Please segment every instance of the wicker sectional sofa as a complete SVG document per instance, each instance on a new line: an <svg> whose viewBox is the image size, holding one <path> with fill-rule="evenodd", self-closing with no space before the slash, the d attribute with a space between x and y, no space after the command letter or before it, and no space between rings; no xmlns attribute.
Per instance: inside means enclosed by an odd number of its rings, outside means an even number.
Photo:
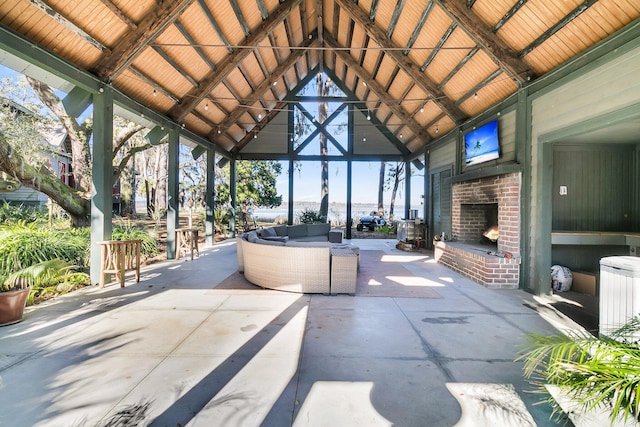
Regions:
<svg viewBox="0 0 640 427"><path fill-rule="evenodd" d="M333 245L342 243L342 231L330 229L330 224L302 224L290 226L277 226L249 232L237 236L238 269L248 281L265 288L304 293L330 293L331 263L331 250Z"/></svg>

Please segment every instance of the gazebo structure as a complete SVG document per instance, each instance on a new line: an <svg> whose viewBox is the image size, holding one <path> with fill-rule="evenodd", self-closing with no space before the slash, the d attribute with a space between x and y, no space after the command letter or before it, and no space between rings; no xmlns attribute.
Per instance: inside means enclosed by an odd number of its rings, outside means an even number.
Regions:
<svg viewBox="0 0 640 427"><path fill-rule="evenodd" d="M484 231L466 226L495 217L501 233L496 249L514 256L509 272L479 279L547 294L550 263L560 260L591 270L603 254L634 252L640 244L627 234L640 232L640 78L640 4L633 0L506 1L482 0L226 0L75 0L14 0L0 2L0 62L66 92L69 112L79 114L92 102L95 116L92 221L92 281L97 283L98 241L110 238L112 182L110 156L114 112L149 127L151 142L169 141L169 158L169 237L177 225L177 171L179 143L190 145L194 157L208 155L207 236L213 238L213 175L215 153L230 161L233 182L236 160L272 159L283 161L347 161L347 213L350 217L351 162L377 160L403 161L409 174L411 167L425 169L423 212L429 235L443 235L469 241ZM334 141L328 120L315 123L311 134L300 137L293 127L294 112L314 116L299 107L305 101L324 100L336 104L333 113L348 115L347 144ZM476 128L496 120L499 137L498 157L475 165L468 158L472 148L465 148L465 137ZM339 97L300 97L298 91L318 75L330 78L343 92ZM310 138L323 134L336 149L331 153L307 154L304 149ZM464 246L443 245L443 258L466 259ZM293 211L293 169L289 167L289 220ZM487 265L473 263L461 272L473 276Z"/></svg>

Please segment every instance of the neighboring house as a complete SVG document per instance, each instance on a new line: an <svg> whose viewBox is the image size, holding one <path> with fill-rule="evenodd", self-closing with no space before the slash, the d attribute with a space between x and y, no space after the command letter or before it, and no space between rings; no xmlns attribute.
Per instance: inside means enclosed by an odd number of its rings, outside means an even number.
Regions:
<svg viewBox="0 0 640 427"><path fill-rule="evenodd" d="M54 125L44 124L38 124L38 133L41 137L40 142L44 146L43 154L48 157L49 165L57 176L67 185L74 188L75 184L71 172L71 156L68 152L68 135L63 126L59 124ZM16 184L15 180L3 173L0 177L0 204L6 201L12 204L20 204L32 206L43 205L48 201L48 196L21 183ZM17 120L20 115L30 114L34 113L14 102L5 100L11 110L15 115Z"/></svg>

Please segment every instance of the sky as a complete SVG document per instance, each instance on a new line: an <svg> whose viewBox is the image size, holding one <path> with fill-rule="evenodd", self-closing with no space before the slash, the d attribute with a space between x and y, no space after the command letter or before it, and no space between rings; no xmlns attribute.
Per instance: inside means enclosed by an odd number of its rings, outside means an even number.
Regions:
<svg viewBox="0 0 640 427"><path fill-rule="evenodd" d="M352 203L377 204L380 162L353 162ZM321 190L320 185L320 162L303 162L301 171L294 171L294 201L299 202L319 202ZM346 203L347 162L329 162L329 187L330 203ZM411 208L420 210L422 201L423 187L423 171L416 171L420 176L413 177L411 184L412 204ZM283 201L288 201L288 163L283 161L282 174L277 178L276 186L278 194L283 196ZM21 76L21 74L0 64L0 78ZM401 183L396 199L396 206L404 206L405 183ZM388 211L391 198L391 191L387 190L384 195L385 211ZM87 110L82 115L88 115L91 110ZM58 92L59 97L65 95Z"/></svg>

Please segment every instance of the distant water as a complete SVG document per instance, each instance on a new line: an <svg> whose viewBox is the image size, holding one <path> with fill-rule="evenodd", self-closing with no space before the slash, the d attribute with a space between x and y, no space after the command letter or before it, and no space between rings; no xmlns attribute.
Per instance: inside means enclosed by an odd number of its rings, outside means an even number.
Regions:
<svg viewBox="0 0 640 427"><path fill-rule="evenodd" d="M287 218L287 206L280 206L272 209L254 209L249 212L257 219L261 219L274 221L278 218ZM339 224L345 223L346 219L346 205L342 204L334 204L329 206L329 219L332 223ZM356 220L361 217L369 215L373 211L377 211L377 204L354 204L352 207L352 217ZM315 206L312 205L294 206L294 220L297 218L299 213L306 209L310 209L319 210L319 205ZM404 217L404 205L396 205L394 208L394 216L396 219ZM388 210L384 215L388 218Z"/></svg>

